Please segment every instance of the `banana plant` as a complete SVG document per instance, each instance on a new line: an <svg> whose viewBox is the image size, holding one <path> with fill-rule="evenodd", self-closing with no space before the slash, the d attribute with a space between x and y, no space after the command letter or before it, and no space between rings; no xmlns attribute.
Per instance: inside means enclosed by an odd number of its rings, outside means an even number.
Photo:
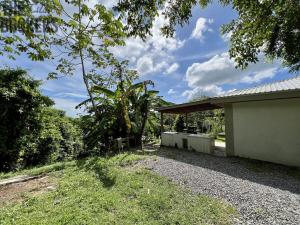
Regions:
<svg viewBox="0 0 300 225"><path fill-rule="evenodd" d="M151 127L158 123L153 122L158 120L157 114L154 111L155 108L164 105L168 105L169 103L164 101L160 96L158 96L159 91L151 90L148 89L148 85L154 87L154 82L150 80L147 80L133 85L132 88L134 90L129 97L134 113L134 124L136 128L135 131L138 141L143 150L143 141L142 139L145 133L145 129L147 124ZM156 127L152 127L154 131Z"/></svg>
<svg viewBox="0 0 300 225"><path fill-rule="evenodd" d="M90 140L99 139L98 137L102 137L103 138L108 136L113 138L134 136L137 144L142 144L142 138L145 132L145 128L147 127L147 121L149 126L154 126L155 122L158 118L154 110L155 107L168 104L158 95L159 92L148 88L151 87L155 87L153 81L149 80L139 82L134 84L133 82L137 79L137 75L136 71L126 69L127 64L123 62L116 64L112 73L115 82L109 89L102 84L100 85L95 84L91 90L94 96L99 117L94 120L96 121L93 131L89 134L97 134L98 136L90 138ZM81 104L86 104L89 100L87 100ZM107 134L106 136L102 134Z"/></svg>

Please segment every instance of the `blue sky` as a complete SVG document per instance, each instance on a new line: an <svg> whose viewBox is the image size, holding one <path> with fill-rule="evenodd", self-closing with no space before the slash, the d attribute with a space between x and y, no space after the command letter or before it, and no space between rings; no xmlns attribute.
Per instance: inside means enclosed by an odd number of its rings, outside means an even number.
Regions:
<svg viewBox="0 0 300 225"><path fill-rule="evenodd" d="M114 54L123 59L129 59L132 68L137 69L140 74L141 79L152 79L155 83L155 87L166 100L176 103L183 103L201 95L210 96L219 95L236 89L240 89L274 81L289 78L296 74L289 74L287 69L282 68L278 61L271 63L266 63L262 56L260 62L254 65L250 65L248 69L244 71L235 69L234 62L230 60L227 53L230 43L227 36L220 35L220 26L229 22L236 17L236 13L229 7L223 7L216 3L203 10L198 7L194 8L193 12L193 16L189 24L183 28L177 27L175 38L166 38L161 35L159 29L165 22L163 16L158 17L154 24L153 31L153 36L149 37L145 42L139 39L130 38L126 41L127 45L124 47L118 47L111 49ZM44 94L50 96L56 103L56 107L67 111L67 115L74 116L81 111L75 110L75 106L87 98L85 88L79 73L73 76L61 78L57 80L46 81L46 78L49 72L53 72L55 68L54 63L50 61L40 62L32 62L24 56L19 56L16 61L10 61L5 58L1 57L1 66L20 67L29 71L29 73L37 79L43 80L42 91ZM112 5L112 1L105 1L102 3Z"/></svg>

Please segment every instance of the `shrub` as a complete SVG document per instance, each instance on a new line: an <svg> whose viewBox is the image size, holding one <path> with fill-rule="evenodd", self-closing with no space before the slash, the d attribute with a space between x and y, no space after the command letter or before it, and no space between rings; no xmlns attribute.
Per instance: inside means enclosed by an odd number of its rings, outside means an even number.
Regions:
<svg viewBox="0 0 300 225"><path fill-rule="evenodd" d="M39 89L40 82L31 78L24 70L15 70L5 69L0 71L0 165L0 171L9 171L21 167L34 166L39 164L43 164L54 161L59 161L72 158L82 149L81 132L79 128L72 119L66 117L64 112L49 107L55 103L49 98L42 95Z"/></svg>

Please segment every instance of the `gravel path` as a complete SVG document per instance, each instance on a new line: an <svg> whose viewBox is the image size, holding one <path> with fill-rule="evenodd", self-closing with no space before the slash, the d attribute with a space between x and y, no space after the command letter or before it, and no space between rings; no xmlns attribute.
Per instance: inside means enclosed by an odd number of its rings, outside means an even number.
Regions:
<svg viewBox="0 0 300 225"><path fill-rule="evenodd" d="M156 160L149 159L141 163L161 175L169 178L175 182L190 188L194 192L208 195L224 199L236 206L240 214L240 218L235 220L235 224L287 224L300 225L300 181L288 175L288 168L278 165L272 164L268 164L267 170L256 172L249 167L255 162L244 159L234 158L225 158L180 150L160 149Z"/></svg>

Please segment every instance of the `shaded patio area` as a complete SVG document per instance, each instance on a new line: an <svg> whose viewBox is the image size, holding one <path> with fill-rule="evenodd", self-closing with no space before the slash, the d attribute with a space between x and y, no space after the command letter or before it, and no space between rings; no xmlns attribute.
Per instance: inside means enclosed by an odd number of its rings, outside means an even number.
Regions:
<svg viewBox="0 0 300 225"><path fill-rule="evenodd" d="M200 112L211 110L220 109L224 108L224 105L211 103L210 99L204 100L188 103L170 106L155 109L161 114L161 142L162 146L166 146L184 149L211 154L213 155L226 157L226 145L225 141L215 140L206 133L203 133L203 129L199 130L197 126L196 129L191 129L188 123L188 118L191 113ZM165 132L164 125L164 114L171 114L184 115L185 119L185 129L181 132ZM213 114L209 116L214 116ZM225 132L224 137L225 139Z"/></svg>

